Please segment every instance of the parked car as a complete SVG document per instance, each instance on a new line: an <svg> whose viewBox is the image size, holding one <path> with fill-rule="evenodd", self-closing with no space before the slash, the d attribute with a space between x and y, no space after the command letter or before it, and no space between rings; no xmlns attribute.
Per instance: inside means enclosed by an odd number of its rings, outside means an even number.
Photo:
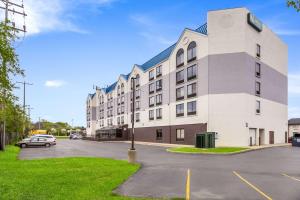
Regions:
<svg viewBox="0 0 300 200"><path fill-rule="evenodd" d="M74 140L78 139L82 139L82 136L81 135L72 133L71 135L70 133L69 139L72 139L70 140L74 139Z"/></svg>
<svg viewBox="0 0 300 200"><path fill-rule="evenodd" d="M52 138L48 138L44 136L38 136L36 135L28 138L26 138L16 144L22 148L25 148L31 146L41 146L50 147L50 146L55 144L57 142L54 142Z"/></svg>
<svg viewBox="0 0 300 200"><path fill-rule="evenodd" d="M47 138L49 142L50 140L55 146L56 144L56 137L52 135L40 134L39 134L35 136Z"/></svg>

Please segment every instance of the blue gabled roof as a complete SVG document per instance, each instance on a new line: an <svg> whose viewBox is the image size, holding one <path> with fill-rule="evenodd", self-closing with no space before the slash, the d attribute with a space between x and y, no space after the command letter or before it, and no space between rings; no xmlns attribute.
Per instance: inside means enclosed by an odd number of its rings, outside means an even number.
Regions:
<svg viewBox="0 0 300 200"><path fill-rule="evenodd" d="M111 85L107 87L105 92L108 93L115 89L115 88L117 84L117 82L116 82Z"/></svg>
<svg viewBox="0 0 300 200"><path fill-rule="evenodd" d="M93 99L93 97L97 94L95 93L93 94L89 94L90 98Z"/></svg>
<svg viewBox="0 0 300 200"><path fill-rule="evenodd" d="M176 43L174 44L163 51L154 57L152 58L142 65L141 64L141 68L145 71L150 68L159 63L167 59L168 58L175 47L176 45Z"/></svg>
<svg viewBox="0 0 300 200"><path fill-rule="evenodd" d="M128 79L131 73L130 73L126 75L122 74L121 73L122 78L123 76L125 80L129 80Z"/></svg>
<svg viewBox="0 0 300 200"><path fill-rule="evenodd" d="M198 28L194 30L197 32L201 33L205 35L207 35L207 23L204 24Z"/></svg>

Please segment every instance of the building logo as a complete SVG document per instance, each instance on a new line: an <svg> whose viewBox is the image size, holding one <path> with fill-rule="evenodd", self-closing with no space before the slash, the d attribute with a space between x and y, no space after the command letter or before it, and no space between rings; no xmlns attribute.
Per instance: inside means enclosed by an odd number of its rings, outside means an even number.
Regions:
<svg viewBox="0 0 300 200"><path fill-rule="evenodd" d="M250 13L248 13L247 20L249 25L250 25L256 30L259 32L261 32L263 29L263 25L261 21L256 17L252 14Z"/></svg>

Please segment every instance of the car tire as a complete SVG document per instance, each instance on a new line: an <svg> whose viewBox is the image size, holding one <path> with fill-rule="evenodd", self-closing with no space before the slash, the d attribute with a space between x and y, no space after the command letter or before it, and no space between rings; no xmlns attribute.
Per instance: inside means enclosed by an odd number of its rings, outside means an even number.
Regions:
<svg viewBox="0 0 300 200"><path fill-rule="evenodd" d="M26 148L28 146L24 143L23 143L21 144L20 145L21 148Z"/></svg>
<svg viewBox="0 0 300 200"><path fill-rule="evenodd" d="M50 147L51 146L48 142L47 144L46 142L45 147Z"/></svg>

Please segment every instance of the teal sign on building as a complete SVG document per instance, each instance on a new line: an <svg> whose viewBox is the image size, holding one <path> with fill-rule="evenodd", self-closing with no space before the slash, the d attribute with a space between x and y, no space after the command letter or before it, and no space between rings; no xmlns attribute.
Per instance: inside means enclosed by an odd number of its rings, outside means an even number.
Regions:
<svg viewBox="0 0 300 200"><path fill-rule="evenodd" d="M252 14L250 13L248 13L248 24L252 26L253 28L259 32L261 32L263 29L263 25L261 21L256 17Z"/></svg>

